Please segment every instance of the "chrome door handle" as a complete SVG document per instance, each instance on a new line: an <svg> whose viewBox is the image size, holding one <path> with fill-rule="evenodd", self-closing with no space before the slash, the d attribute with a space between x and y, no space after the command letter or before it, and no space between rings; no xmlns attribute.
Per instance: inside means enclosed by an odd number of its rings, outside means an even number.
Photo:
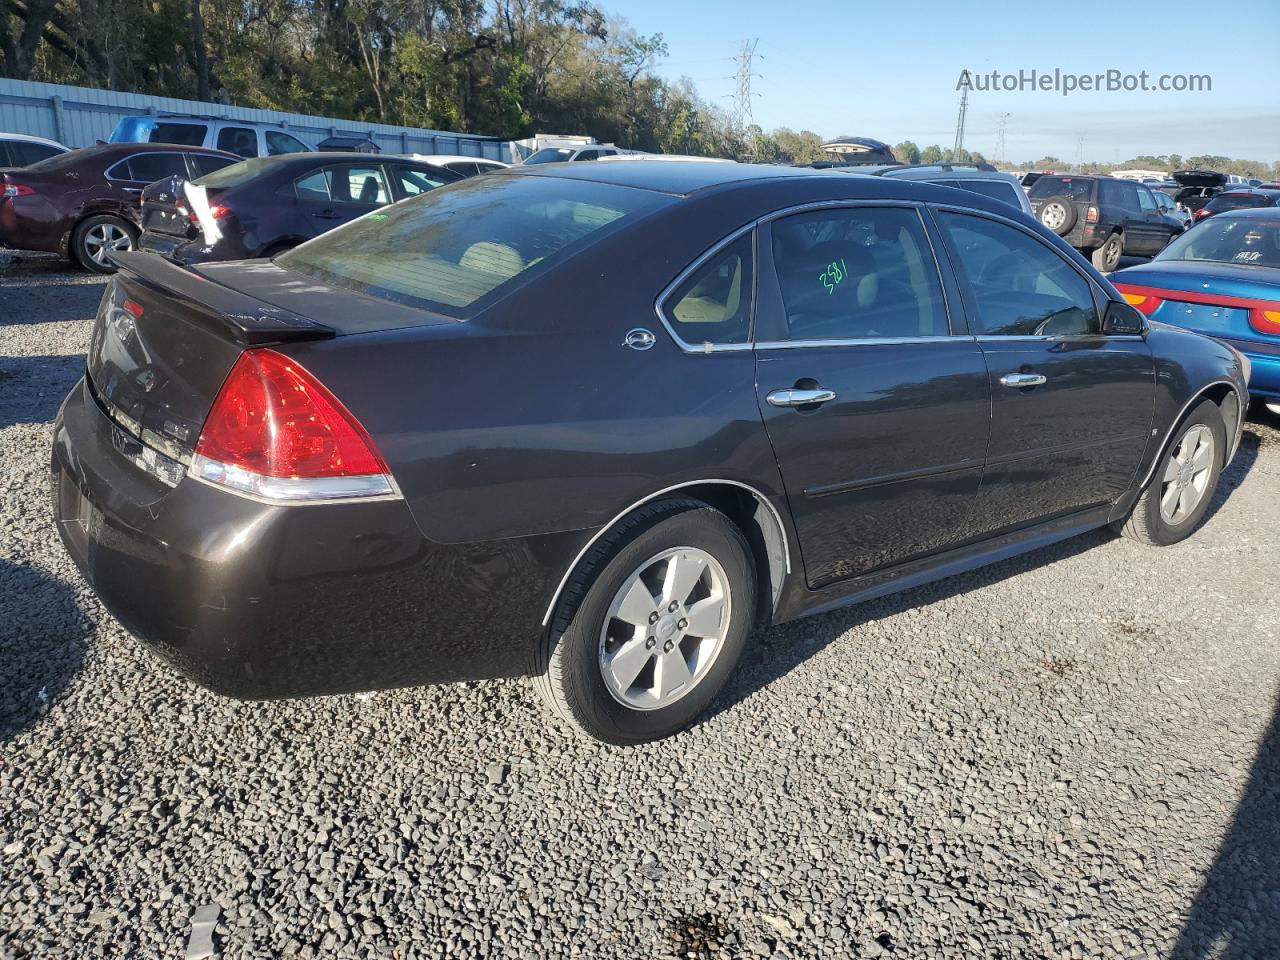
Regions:
<svg viewBox="0 0 1280 960"><path fill-rule="evenodd" d="M791 388L775 390L769 393L766 398L769 404L778 407L795 407L816 404L821 404L836 399L836 392L826 389L806 389Z"/></svg>
<svg viewBox="0 0 1280 960"><path fill-rule="evenodd" d="M1010 387L1026 387L1044 385L1047 381L1047 376L1040 374L1018 373L1010 373L1004 375L1000 378L1000 382L1003 386Z"/></svg>

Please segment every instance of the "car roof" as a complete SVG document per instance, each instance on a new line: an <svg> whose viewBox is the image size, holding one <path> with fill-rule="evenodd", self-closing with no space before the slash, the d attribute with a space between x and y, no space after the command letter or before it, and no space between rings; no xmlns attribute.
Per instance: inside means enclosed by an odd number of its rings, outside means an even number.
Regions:
<svg viewBox="0 0 1280 960"><path fill-rule="evenodd" d="M875 169L876 175L907 180L960 179L995 179L1008 181L1016 178L1011 174L964 164L933 164L929 165L912 165L886 166ZM843 172L862 172L855 168L843 168Z"/></svg>
<svg viewBox="0 0 1280 960"><path fill-rule="evenodd" d="M471 162L495 164L502 166L507 166L504 162L490 158L460 155L447 155L406 154L397 156L402 159L433 164L439 164L459 162Z"/></svg>
<svg viewBox="0 0 1280 960"><path fill-rule="evenodd" d="M847 179L847 174L812 168L757 164L727 164L680 161L654 163L641 160L620 159L608 163L521 165L498 171L497 175L544 176L592 181L655 191L675 195L687 195L701 190L728 185L769 180L821 177Z"/></svg>
<svg viewBox="0 0 1280 960"><path fill-rule="evenodd" d="M58 148L64 150L70 150L66 146L54 140L37 136L18 133L0 132L0 140L19 142L35 143Z"/></svg>

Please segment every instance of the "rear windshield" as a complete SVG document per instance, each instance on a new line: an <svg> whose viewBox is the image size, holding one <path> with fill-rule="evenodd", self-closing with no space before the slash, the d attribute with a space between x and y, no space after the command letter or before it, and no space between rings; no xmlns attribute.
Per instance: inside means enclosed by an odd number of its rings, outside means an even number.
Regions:
<svg viewBox="0 0 1280 960"><path fill-rule="evenodd" d="M1269 205L1266 197L1260 195L1243 193L1224 193L1214 197L1208 204L1206 208L1213 212L1260 207Z"/></svg>
<svg viewBox="0 0 1280 960"><path fill-rule="evenodd" d="M571 148L545 148L532 154L523 162L527 164L534 164L567 161L575 151Z"/></svg>
<svg viewBox="0 0 1280 960"><path fill-rule="evenodd" d="M630 219L673 201L659 193L614 185L538 176L496 176L466 179L369 214L280 256L276 261L282 267L348 289L462 318L500 297L526 271L541 270L564 259Z"/></svg>
<svg viewBox="0 0 1280 960"><path fill-rule="evenodd" d="M241 185L275 168L278 164L271 158L255 158L233 163L200 177L195 182L200 185L215 188L227 188Z"/></svg>
<svg viewBox="0 0 1280 960"><path fill-rule="evenodd" d="M1045 198L1053 196L1064 196L1072 200L1086 201L1090 199L1094 180L1072 177L1050 176L1041 176L1031 188L1028 194L1030 198Z"/></svg>
<svg viewBox="0 0 1280 960"><path fill-rule="evenodd" d="M957 181L957 187L1003 202L1021 210L1019 200L1020 188L1010 181L991 179L964 179Z"/></svg>
<svg viewBox="0 0 1280 960"><path fill-rule="evenodd" d="M1173 260L1222 262L1248 266L1280 267L1280 217L1263 219L1251 216L1209 218L1172 241L1155 259L1163 261Z"/></svg>

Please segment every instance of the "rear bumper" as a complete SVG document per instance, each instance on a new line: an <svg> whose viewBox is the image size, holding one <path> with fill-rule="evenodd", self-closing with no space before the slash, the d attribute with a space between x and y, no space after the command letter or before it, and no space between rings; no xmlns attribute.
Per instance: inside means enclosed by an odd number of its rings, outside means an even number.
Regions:
<svg viewBox="0 0 1280 960"><path fill-rule="evenodd" d="M80 383L67 398L56 421L51 462L54 515L65 547L106 608L129 632L187 676L216 692L244 699L272 699L528 673L544 607L574 546L567 537L446 547L425 540L402 500L286 507L255 502L187 478L170 489L128 462L113 446L113 426Z"/></svg>

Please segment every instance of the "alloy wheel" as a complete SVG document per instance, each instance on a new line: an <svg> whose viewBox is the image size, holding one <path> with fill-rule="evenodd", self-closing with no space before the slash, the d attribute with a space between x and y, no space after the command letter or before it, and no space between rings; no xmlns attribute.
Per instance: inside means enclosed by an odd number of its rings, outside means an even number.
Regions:
<svg viewBox="0 0 1280 960"><path fill-rule="evenodd" d="M1197 509L1207 490L1214 462L1215 444L1213 432L1207 425L1195 424L1181 438L1162 477L1159 503L1161 518L1170 525L1182 523Z"/></svg>
<svg viewBox="0 0 1280 960"><path fill-rule="evenodd" d="M599 640L599 666L604 683L615 700L633 710L655 710L668 706L690 693L706 675L724 646L731 618L731 594L724 569L709 552L687 546L668 549L645 561L628 575L612 600Z"/></svg>
<svg viewBox="0 0 1280 960"><path fill-rule="evenodd" d="M115 224L103 222L95 225L86 232L84 238L84 246L93 262L104 267L110 265L107 256L109 252L126 252L133 249L133 240L128 232Z"/></svg>

